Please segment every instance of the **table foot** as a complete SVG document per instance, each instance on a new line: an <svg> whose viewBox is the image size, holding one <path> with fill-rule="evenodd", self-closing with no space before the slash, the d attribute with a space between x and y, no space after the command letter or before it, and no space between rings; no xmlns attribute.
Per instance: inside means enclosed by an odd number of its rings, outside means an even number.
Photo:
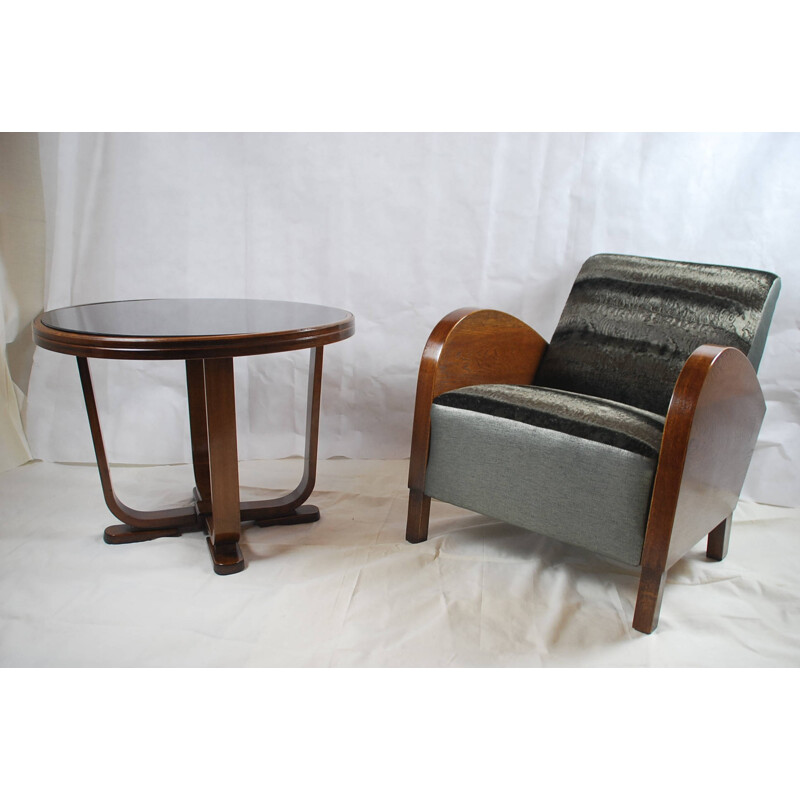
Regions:
<svg viewBox="0 0 800 800"><path fill-rule="evenodd" d="M245 564L241 550L238 543L226 543L213 545L210 535L206 540L211 556L213 568L215 573L221 575L235 574L244 570Z"/></svg>
<svg viewBox="0 0 800 800"><path fill-rule="evenodd" d="M303 505L294 510L278 516L259 519L255 519L254 523L261 527L266 527L276 525L290 525L314 522L320 520L320 513L318 507L311 505Z"/></svg>
<svg viewBox="0 0 800 800"><path fill-rule="evenodd" d="M144 542L166 537L177 537L192 530L200 530L199 526L190 526L156 529L139 529L123 524L110 526L105 529L103 538L106 543L111 545Z"/></svg>

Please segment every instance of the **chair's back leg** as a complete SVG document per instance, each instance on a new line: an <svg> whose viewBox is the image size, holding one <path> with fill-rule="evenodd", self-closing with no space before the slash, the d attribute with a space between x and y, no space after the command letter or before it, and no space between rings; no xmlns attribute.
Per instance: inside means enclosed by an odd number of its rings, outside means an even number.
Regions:
<svg viewBox="0 0 800 800"><path fill-rule="evenodd" d="M706 555L710 560L720 561L724 559L727 554L729 544L732 520L732 513L708 534Z"/></svg>

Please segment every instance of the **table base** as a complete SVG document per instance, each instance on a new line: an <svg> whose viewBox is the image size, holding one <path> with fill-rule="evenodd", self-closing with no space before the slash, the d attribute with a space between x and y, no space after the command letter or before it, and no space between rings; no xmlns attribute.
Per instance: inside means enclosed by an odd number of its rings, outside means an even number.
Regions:
<svg viewBox="0 0 800 800"><path fill-rule="evenodd" d="M209 514L198 513L195 522L184 526L149 529L138 528L125 524L113 525L106 528L103 537L105 542L112 545L127 544L150 541L161 538L178 537L185 533L205 531L215 573L223 575L238 573L246 567L238 542L232 542L215 546L210 531ZM313 505L304 505L280 515L251 519L258 510L269 511L269 507L242 504L241 513L242 522L250 519L259 527L302 524L314 522L320 519L319 508ZM172 509L176 512L188 511L188 509Z"/></svg>
<svg viewBox="0 0 800 800"><path fill-rule="evenodd" d="M193 526L185 530L173 528L144 530L134 528L128 525L122 524L109 526L105 530L103 538L106 543L114 545L119 544L126 544L142 542L154 540L160 538L181 536L184 532L188 532L201 529Z"/></svg>
<svg viewBox="0 0 800 800"><path fill-rule="evenodd" d="M240 572L246 567L239 544L241 522L253 522L260 527L309 523L320 519L319 508L304 504L315 484L322 369L322 346L311 350L308 390L304 475L297 488L285 496L271 500L240 502L239 497L233 370L232 358L186 360L186 368L193 464L195 481L194 505L160 511L138 511L123 504L115 494L104 446L88 363L85 357L77 357L80 376L104 495L108 508L123 524L110 526L105 530L104 541L109 544L128 544L181 535L193 531L205 531L215 573L223 575Z"/></svg>

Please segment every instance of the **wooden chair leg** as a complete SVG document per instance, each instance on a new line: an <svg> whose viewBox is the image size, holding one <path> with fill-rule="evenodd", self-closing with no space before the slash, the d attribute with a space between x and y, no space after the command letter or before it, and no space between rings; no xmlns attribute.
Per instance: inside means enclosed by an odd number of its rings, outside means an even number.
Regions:
<svg viewBox="0 0 800 800"><path fill-rule="evenodd" d="M706 555L709 559L719 561L723 560L727 554L729 544L732 521L732 515L730 515L724 520L708 534Z"/></svg>
<svg viewBox="0 0 800 800"><path fill-rule="evenodd" d="M431 498L425 495L421 490L410 489L409 500L406 537L408 542L413 543L419 543L427 540Z"/></svg>
<svg viewBox="0 0 800 800"><path fill-rule="evenodd" d="M633 628L643 633L650 634L657 627L664 587L666 580L666 570L651 570L643 569L640 579L638 593L633 622Z"/></svg>

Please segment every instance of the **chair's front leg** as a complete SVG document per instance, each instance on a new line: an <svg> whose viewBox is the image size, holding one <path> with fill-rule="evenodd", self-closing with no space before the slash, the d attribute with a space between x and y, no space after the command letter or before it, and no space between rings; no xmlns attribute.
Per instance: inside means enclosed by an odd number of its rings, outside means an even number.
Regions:
<svg viewBox="0 0 800 800"><path fill-rule="evenodd" d="M431 498L424 494L423 490L410 488L406 535L407 541L411 543L418 543L427 540L430 512Z"/></svg>
<svg viewBox="0 0 800 800"><path fill-rule="evenodd" d="M633 628L641 632L650 634L657 627L664 588L667 574L666 559L642 567L633 622ZM713 560L720 561L724 559L727 554L730 536L732 516L731 514L708 534L706 557Z"/></svg>
<svg viewBox="0 0 800 800"><path fill-rule="evenodd" d="M632 627L640 632L649 634L657 628L667 571L657 566L652 566L648 568L643 568L641 573Z"/></svg>
<svg viewBox="0 0 800 800"><path fill-rule="evenodd" d="M463 308L450 313L442 319L432 332L423 351L418 378L413 426L408 485L410 490L406 536L407 542L418 543L427 539L430 507L430 498L424 494L430 439L430 411L434 398L447 391L472 385L497 383L512 384L531 384L548 343L528 325L512 316L499 311Z"/></svg>

